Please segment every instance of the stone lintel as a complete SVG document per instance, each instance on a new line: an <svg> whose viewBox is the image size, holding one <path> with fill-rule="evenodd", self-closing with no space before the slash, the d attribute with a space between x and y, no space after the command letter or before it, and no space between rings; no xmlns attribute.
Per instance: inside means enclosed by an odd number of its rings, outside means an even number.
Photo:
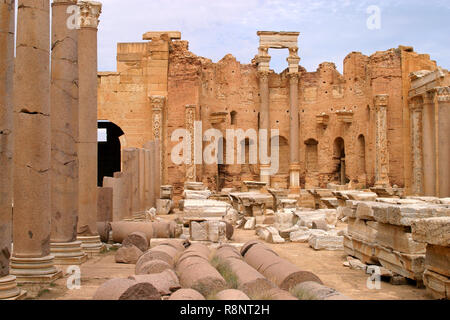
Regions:
<svg viewBox="0 0 450 320"><path fill-rule="evenodd" d="M156 38L160 39L161 38L165 35L167 35L168 39L173 40L181 40L181 32L179 31L148 31L150 32L146 32L143 36L143 40L152 40Z"/></svg>

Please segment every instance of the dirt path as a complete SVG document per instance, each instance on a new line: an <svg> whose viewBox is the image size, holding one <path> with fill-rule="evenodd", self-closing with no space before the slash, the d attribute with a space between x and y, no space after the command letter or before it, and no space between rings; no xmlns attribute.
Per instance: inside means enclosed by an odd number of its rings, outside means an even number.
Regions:
<svg viewBox="0 0 450 320"><path fill-rule="evenodd" d="M367 286L368 275L361 271L348 268L343 266L346 256L343 251L316 251L310 248L307 244L288 243L284 244L267 244L282 257L297 265L304 270L312 271L328 286L334 288L351 299L360 300L419 300L430 299L425 289L419 289L412 285L394 286L386 282L381 282L381 290L370 290ZM90 260L81 266L81 288L77 290L67 290L67 275L63 278L58 280L48 289L41 290L38 299L73 300L80 300L91 299L98 287L107 280L114 278L125 278L134 274L134 265L115 264L114 259L114 252L110 252ZM236 230L233 241L237 243L243 243L257 238L254 231ZM67 266L62 269L67 271Z"/></svg>

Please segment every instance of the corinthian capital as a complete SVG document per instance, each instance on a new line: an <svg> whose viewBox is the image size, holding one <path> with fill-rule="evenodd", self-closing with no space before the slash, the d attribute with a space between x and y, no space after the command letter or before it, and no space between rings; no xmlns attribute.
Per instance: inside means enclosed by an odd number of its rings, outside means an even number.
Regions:
<svg viewBox="0 0 450 320"><path fill-rule="evenodd" d="M374 103L376 107L387 107L389 102L389 95L385 94L379 94L374 97Z"/></svg>
<svg viewBox="0 0 450 320"><path fill-rule="evenodd" d="M97 29L98 27L99 21L99 17L101 13L102 5L100 2L92 1L80 1L79 0L78 5L80 8L80 27L83 28L93 28Z"/></svg>
<svg viewBox="0 0 450 320"><path fill-rule="evenodd" d="M165 99L167 99L163 96L151 95L150 98L151 105L154 110L159 110L163 109L165 103Z"/></svg>

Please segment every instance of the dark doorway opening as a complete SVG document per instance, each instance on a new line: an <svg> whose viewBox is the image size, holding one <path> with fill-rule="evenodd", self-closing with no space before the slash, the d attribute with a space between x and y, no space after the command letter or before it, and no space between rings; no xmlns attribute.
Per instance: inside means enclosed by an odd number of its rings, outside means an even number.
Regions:
<svg viewBox="0 0 450 320"><path fill-rule="evenodd" d="M104 120L100 120L98 123L98 186L103 186L103 177L113 177L115 172L121 172L121 145L119 137L123 135L124 133L120 127L110 121Z"/></svg>

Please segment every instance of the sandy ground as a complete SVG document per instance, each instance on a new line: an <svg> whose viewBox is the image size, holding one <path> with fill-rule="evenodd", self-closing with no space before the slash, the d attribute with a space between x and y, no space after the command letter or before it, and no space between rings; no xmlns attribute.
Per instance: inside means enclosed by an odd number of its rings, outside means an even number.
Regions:
<svg viewBox="0 0 450 320"><path fill-rule="evenodd" d="M310 248L307 244L288 243L284 244L267 244L281 256L298 265L301 269L313 272L328 286L334 288L351 299L360 300L419 300L432 299L427 294L425 289L419 289L414 285L400 285L394 286L387 282L381 281L381 290L370 290L367 286L368 275L359 270L353 270L343 266L346 256L343 251L316 251ZM134 265L115 264L114 259L114 252L109 252L90 260L81 266L81 289L67 290L67 276L58 280L48 288L33 289L34 295L38 295L35 299L48 300L80 300L91 299L98 287L107 280L114 278L125 278L134 274ZM254 231L236 230L233 242L238 243L243 243L257 238ZM68 269L64 266L63 271Z"/></svg>

